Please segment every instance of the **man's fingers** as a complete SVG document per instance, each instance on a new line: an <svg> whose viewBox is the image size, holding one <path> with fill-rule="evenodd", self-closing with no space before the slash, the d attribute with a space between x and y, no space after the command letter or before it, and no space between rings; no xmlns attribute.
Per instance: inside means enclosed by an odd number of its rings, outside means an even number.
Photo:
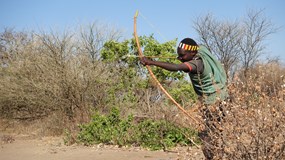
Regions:
<svg viewBox="0 0 285 160"><path fill-rule="evenodd" d="M144 65L145 65L145 61L144 57L141 57L140 60L141 64Z"/></svg>

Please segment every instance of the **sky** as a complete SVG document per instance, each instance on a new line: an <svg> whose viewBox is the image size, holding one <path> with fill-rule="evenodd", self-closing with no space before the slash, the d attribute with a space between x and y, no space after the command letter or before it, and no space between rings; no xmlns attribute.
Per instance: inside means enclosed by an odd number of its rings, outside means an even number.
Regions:
<svg viewBox="0 0 285 160"><path fill-rule="evenodd" d="M239 20L246 16L248 9L259 10L264 9L263 15L270 20L272 24L279 28L278 32L268 37L266 41L267 47L265 57L279 57L285 63L285 44L283 40L285 37L285 0L198 0L108 0L0 0L1 4L0 15L0 32L5 28L13 28L18 31L23 31L58 30L67 30L73 27L83 26L95 22L99 22L103 24L107 24L123 31L123 36L130 39L133 35L133 18L136 11L139 10L139 16L137 22L138 35L144 35L148 36L152 34L161 42L169 41L178 38L179 41L187 37L197 39L198 35L193 28L193 21L199 16L203 16L210 13L218 20Z"/></svg>

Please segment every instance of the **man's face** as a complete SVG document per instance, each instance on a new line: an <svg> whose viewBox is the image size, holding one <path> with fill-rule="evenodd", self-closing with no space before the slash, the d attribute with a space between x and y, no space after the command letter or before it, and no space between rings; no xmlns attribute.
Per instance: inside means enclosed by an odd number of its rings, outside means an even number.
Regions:
<svg viewBox="0 0 285 160"><path fill-rule="evenodd" d="M176 58L182 62L184 62L192 60L195 54L195 52L188 51L178 47L177 50L178 57Z"/></svg>

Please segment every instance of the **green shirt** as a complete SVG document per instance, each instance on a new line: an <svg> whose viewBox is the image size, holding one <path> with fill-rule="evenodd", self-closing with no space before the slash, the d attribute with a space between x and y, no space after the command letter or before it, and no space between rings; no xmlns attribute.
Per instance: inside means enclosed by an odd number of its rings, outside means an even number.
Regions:
<svg viewBox="0 0 285 160"><path fill-rule="evenodd" d="M219 61L213 56L207 48L203 46L199 46L199 50L198 51L197 56L201 57L204 67L204 71L201 73L195 74L189 73L190 78L192 82L194 89L197 94L203 98L203 102L206 104L212 104L214 103L218 100L225 100L228 95L226 87L227 76L226 75L223 67Z"/></svg>

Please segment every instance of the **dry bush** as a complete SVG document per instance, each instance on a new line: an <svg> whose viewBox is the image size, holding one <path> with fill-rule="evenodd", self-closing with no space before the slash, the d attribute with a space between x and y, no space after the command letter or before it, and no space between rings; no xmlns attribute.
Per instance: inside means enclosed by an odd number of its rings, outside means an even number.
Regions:
<svg viewBox="0 0 285 160"><path fill-rule="evenodd" d="M210 136L212 140L212 149L214 152L216 159L285 159L285 111L284 104L285 86L284 88L285 81L284 77L285 71L279 64L261 64L257 66L248 73L250 73L248 78L243 80L238 79L233 83L229 85L229 89L231 97L230 101L225 102L222 106L225 114L219 126L211 128ZM219 123L219 121L215 121L212 123Z"/></svg>
<svg viewBox="0 0 285 160"><path fill-rule="evenodd" d="M30 42L17 49L17 55L10 56L7 64L0 66L0 118L23 120L30 120L46 119L44 127L44 130L60 134L65 128L74 129L78 123L87 122L90 116L90 111L95 107L99 108L105 105L104 100L106 88L114 84L118 76L111 75L106 69L104 64L90 59L89 53L81 53L80 44L72 34L68 33L62 35L50 33L52 34L33 35ZM7 51L9 54L13 52Z"/></svg>

